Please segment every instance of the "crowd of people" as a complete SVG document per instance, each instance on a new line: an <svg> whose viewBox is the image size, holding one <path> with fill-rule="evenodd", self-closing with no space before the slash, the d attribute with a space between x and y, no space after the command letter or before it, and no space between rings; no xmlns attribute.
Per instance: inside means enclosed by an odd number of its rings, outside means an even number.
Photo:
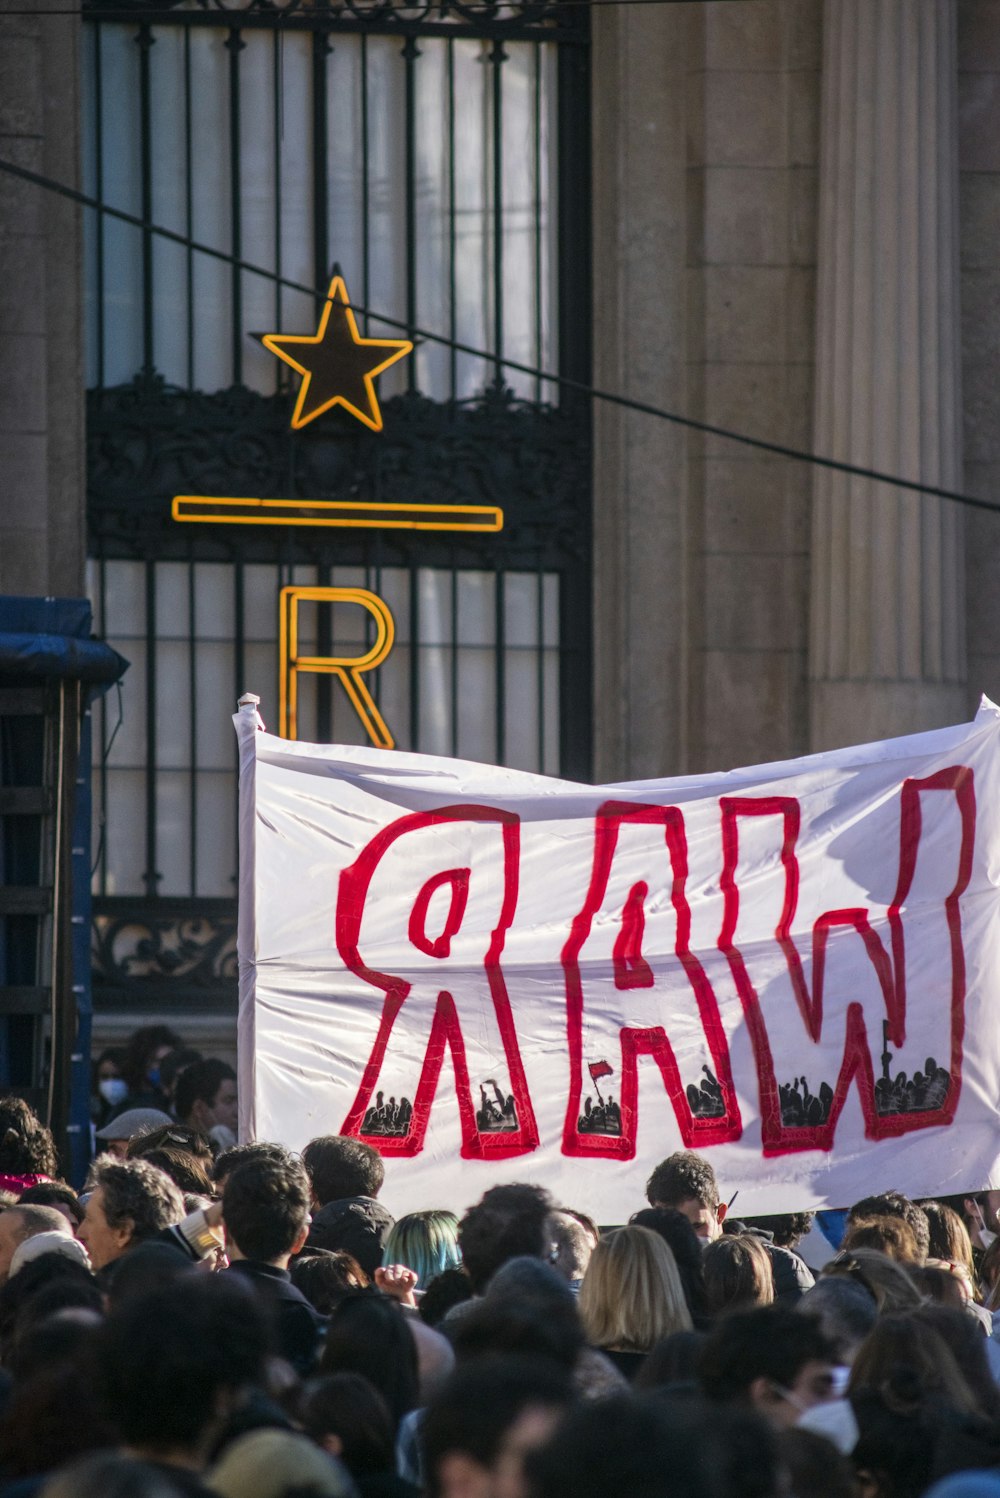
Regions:
<svg viewBox="0 0 1000 1498"><path fill-rule="evenodd" d="M707 1159L682 1151L657 1164L628 1224L602 1226L532 1182L494 1186L460 1215L432 1207L393 1220L380 1154L358 1138L323 1135L296 1156L277 1142L234 1142L235 1077L223 1062L191 1052L159 1027L95 1064L96 1157L79 1194L61 1178L51 1135L20 1098L0 1097L0 1498L408 1498L997 1498L1000 1484L1000 1243L996 1192L917 1202L892 1189L852 1204L827 1263L807 1265L811 1213L734 1221Z"/></svg>

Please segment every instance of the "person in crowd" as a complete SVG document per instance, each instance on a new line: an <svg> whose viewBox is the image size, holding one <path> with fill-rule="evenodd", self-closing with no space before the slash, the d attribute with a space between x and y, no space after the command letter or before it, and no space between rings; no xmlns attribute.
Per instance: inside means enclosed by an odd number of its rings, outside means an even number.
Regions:
<svg viewBox="0 0 1000 1498"><path fill-rule="evenodd" d="M322 1377L312 1384L306 1394L301 1411L302 1426L307 1435L327 1452L341 1461L355 1482L360 1498L418 1498L419 1488L397 1475L392 1420L385 1400L369 1380L358 1374L345 1372Z"/></svg>
<svg viewBox="0 0 1000 1498"><path fill-rule="evenodd" d="M220 1498L356 1498L356 1491L349 1475L341 1463L321 1449L306 1436L293 1430L266 1427L254 1429L230 1443L210 1471L208 1479L212 1492Z"/></svg>
<svg viewBox="0 0 1000 1498"><path fill-rule="evenodd" d="M126 1158L144 1158L154 1151L165 1148L186 1152L195 1158L206 1174L215 1179L215 1156L210 1142L205 1134L196 1129L172 1121L133 1136L128 1145Z"/></svg>
<svg viewBox="0 0 1000 1498"><path fill-rule="evenodd" d="M201 1478L223 1424L262 1382L269 1345L265 1315L250 1287L236 1276L188 1274L161 1288L129 1298L112 1310L98 1336L97 1364L106 1415L129 1453L166 1472L190 1498L206 1498L208 1491Z"/></svg>
<svg viewBox="0 0 1000 1498"><path fill-rule="evenodd" d="M63 1214L53 1207L25 1205L19 1203L0 1214L0 1283L4 1282L11 1272L12 1262L17 1251L24 1242L35 1235L57 1234L73 1240L73 1230Z"/></svg>
<svg viewBox="0 0 1000 1498"><path fill-rule="evenodd" d="M770 1257L760 1240L747 1233L738 1235L724 1235L706 1247L703 1257L703 1266L706 1308L712 1318L753 1307L772 1304L776 1297Z"/></svg>
<svg viewBox="0 0 1000 1498"><path fill-rule="evenodd" d="M893 1389L896 1402L949 1408L955 1414L989 1418L989 1413L961 1369L946 1340L927 1317L913 1313L883 1315L859 1350L852 1366L848 1388L851 1394L866 1388L882 1395Z"/></svg>
<svg viewBox="0 0 1000 1498"><path fill-rule="evenodd" d="M648 1228L662 1237L673 1254L681 1280L687 1305L695 1327L705 1328L709 1323L705 1294L703 1257L706 1241L698 1236L689 1218L675 1209L660 1207L640 1210L631 1217L630 1224Z"/></svg>
<svg viewBox="0 0 1000 1498"><path fill-rule="evenodd" d="M974 1394L985 1417L995 1424L1000 1423L1000 1386L993 1371L989 1353L990 1339L984 1335L976 1318L968 1314L968 1307L926 1303L910 1314L916 1323L928 1327L943 1339L950 1349L963 1376Z"/></svg>
<svg viewBox="0 0 1000 1498"><path fill-rule="evenodd" d="M458 1245L458 1217L452 1212L435 1210L413 1212L397 1220L388 1233L383 1248L382 1267L387 1268L394 1265L405 1266L416 1275L416 1282L422 1289L438 1274L461 1265L461 1255Z"/></svg>
<svg viewBox="0 0 1000 1498"><path fill-rule="evenodd" d="M547 1258L553 1249L549 1227L553 1204L547 1191L534 1185L508 1184L490 1188L464 1215L459 1224L458 1237L465 1272L471 1283L474 1295L481 1296L497 1270L510 1259L521 1256Z"/></svg>
<svg viewBox="0 0 1000 1498"><path fill-rule="evenodd" d="M476 1301L472 1310L454 1324L451 1334L457 1360L461 1362L482 1355L507 1354L539 1356L558 1364L574 1375L578 1372L581 1355L585 1352L584 1335L577 1299L566 1283L550 1265L535 1257L522 1256L508 1261L492 1276L484 1297Z"/></svg>
<svg viewBox="0 0 1000 1498"><path fill-rule="evenodd" d="M646 1196L652 1208L670 1208L679 1212L690 1221L697 1235L705 1242L711 1242L721 1236L727 1208L721 1201L713 1167L701 1156L688 1150L671 1155L658 1165L647 1181Z"/></svg>
<svg viewBox="0 0 1000 1498"><path fill-rule="evenodd" d="M40 1498L184 1498L182 1490L164 1471L111 1450L98 1449L63 1466L40 1488Z"/></svg>
<svg viewBox="0 0 1000 1498"><path fill-rule="evenodd" d="M325 1250L311 1250L307 1248L290 1260L289 1267L292 1282L305 1296L317 1312L328 1318L345 1297L370 1286L369 1278L350 1254Z"/></svg>
<svg viewBox="0 0 1000 1498"><path fill-rule="evenodd" d="M458 1368L428 1408L420 1427L428 1498L520 1498L524 1493L524 1465L531 1452L544 1445L572 1402L572 1389L565 1372L541 1359L510 1357L486 1357ZM605 1493L630 1491L627 1486L611 1486ZM560 1494L575 1493L574 1487L562 1487Z"/></svg>
<svg viewBox="0 0 1000 1498"><path fill-rule="evenodd" d="M639 1370L654 1342L674 1332L692 1330L692 1323L673 1255L661 1237L647 1228L629 1225L603 1237L593 1252L579 1294L580 1315L590 1343L604 1352L621 1372L631 1380Z"/></svg>
<svg viewBox="0 0 1000 1498"><path fill-rule="evenodd" d="M180 1123L208 1137L218 1149L232 1148L237 1143L238 1111L237 1078L232 1067L220 1059L207 1057L184 1068L177 1080L174 1095L174 1106L177 1118Z"/></svg>
<svg viewBox="0 0 1000 1498"><path fill-rule="evenodd" d="M790 1493L796 1495L805 1494L812 1498L857 1498L857 1486L854 1470L849 1460L833 1447L828 1439L808 1429L798 1427L779 1431L777 1438L777 1451L780 1464L787 1476Z"/></svg>
<svg viewBox="0 0 1000 1498"><path fill-rule="evenodd" d="M794 1426L805 1412L834 1398L834 1369L836 1350L814 1319L784 1307L768 1306L723 1318L708 1336L698 1368L701 1386L708 1400L719 1403L736 1403L753 1409L775 1427Z"/></svg>
<svg viewBox="0 0 1000 1498"><path fill-rule="evenodd" d="M907 1266L919 1267L926 1259L926 1255L921 1257L916 1238L912 1228L905 1218L885 1215L867 1218L858 1216L849 1220L841 1248L847 1252L860 1248L873 1250Z"/></svg>
<svg viewBox="0 0 1000 1498"><path fill-rule="evenodd" d="M128 1157L131 1141L155 1131L170 1126L172 1122L168 1114L161 1109L149 1107L135 1107L118 1113L96 1133L97 1143L102 1153L113 1155L123 1160Z"/></svg>
<svg viewBox="0 0 1000 1498"><path fill-rule="evenodd" d="M704 1407L688 1399L674 1403L652 1393L636 1397L618 1395L593 1406L570 1408L550 1440L525 1457L526 1498L608 1498L612 1494L629 1494L639 1498L773 1498L784 1490L784 1476L779 1469L775 1440L760 1420L741 1410Z"/></svg>
<svg viewBox="0 0 1000 1498"><path fill-rule="evenodd" d="M215 1194L215 1186L204 1161L187 1149L168 1145L145 1149L130 1158L142 1158L162 1171L178 1186L184 1196L197 1196L210 1199Z"/></svg>
<svg viewBox="0 0 1000 1498"><path fill-rule="evenodd" d="M926 1213L914 1202L900 1192L893 1190L867 1197L857 1202L848 1210L848 1227L863 1219L894 1217L903 1219L912 1230L916 1243L916 1263L923 1263L928 1256L929 1248L930 1228Z"/></svg>
<svg viewBox="0 0 1000 1498"><path fill-rule="evenodd" d="M594 1249L600 1237L596 1226L575 1212L559 1209L550 1215L550 1231L552 1239L551 1264L577 1294Z"/></svg>
<svg viewBox="0 0 1000 1498"><path fill-rule="evenodd" d="M749 1231L745 1223L727 1223L727 1207L721 1200L713 1168L702 1156L689 1151L673 1154L658 1165L647 1182L646 1193L651 1206L673 1208L688 1218L702 1242L712 1243L726 1231L741 1233ZM794 1304L813 1283L813 1276L798 1255L788 1248L775 1245L770 1236L759 1234L771 1259L776 1301L783 1304Z"/></svg>
<svg viewBox="0 0 1000 1498"><path fill-rule="evenodd" d="M160 1065L169 1053L183 1044L179 1035L165 1024L158 1023L138 1028L128 1039L122 1062L122 1074L128 1086L128 1094L116 1107L111 1116L134 1108L153 1108L169 1115L169 1098L161 1083Z"/></svg>
<svg viewBox="0 0 1000 1498"><path fill-rule="evenodd" d="M435 1328L443 1325L453 1310L474 1298L471 1282L464 1268L444 1271L429 1283L420 1299L418 1309L421 1319L428 1325ZM456 1310L456 1318L463 1313Z"/></svg>
<svg viewBox="0 0 1000 1498"><path fill-rule="evenodd" d="M83 1329L83 1339L77 1338L75 1352L64 1346L63 1354L15 1379L0 1420L0 1469L8 1485L2 1490L9 1494L34 1494L39 1490L48 1475L85 1454L110 1445L117 1439L114 1427L102 1407L92 1372L92 1345L98 1330L92 1326Z"/></svg>
<svg viewBox="0 0 1000 1498"><path fill-rule="evenodd" d="M748 1227L768 1236L775 1246L797 1250L803 1238L810 1233L816 1214L812 1211L805 1211L752 1217L745 1220Z"/></svg>
<svg viewBox="0 0 1000 1498"><path fill-rule="evenodd" d="M323 1319L292 1281L288 1269L290 1259L304 1247L309 1230L310 1184L304 1168L296 1162L260 1159L248 1162L228 1175L222 1198L222 1214L230 1263L229 1272L253 1286L273 1315L280 1352L299 1373L308 1373L314 1364L324 1324Z"/></svg>
<svg viewBox="0 0 1000 1498"><path fill-rule="evenodd" d="M0 1097L0 1189L13 1191L18 1197L28 1187L59 1176L58 1159L52 1134L40 1121L25 1101L18 1096L7 1094Z"/></svg>
<svg viewBox="0 0 1000 1498"><path fill-rule="evenodd" d="M843 1248L804 1294L792 1261L797 1223L727 1216L710 1163L689 1151L670 1156L649 1177L650 1205L627 1226L604 1231L530 1182L492 1187L458 1219L448 1211L414 1211L395 1224L380 1203L382 1160L359 1140L328 1135L308 1145L305 1164L279 1143L261 1141L212 1154L205 1135L181 1122L139 1133L119 1114L121 1160L107 1155L93 1165L79 1242L72 1233L80 1205L59 1174L51 1136L20 1100L0 1099L9 1181L0 1205L0 1498L34 1498L44 1484L59 1498L378 1498L761 1498L927 1498L935 1478L1000 1466L1000 1349L987 1308L976 1305L970 1237L947 1202L915 1203L893 1190L854 1203ZM1000 1304L1000 1247L982 1256L983 1288ZM335 1241L354 1232L370 1252L368 1269ZM310 1241L310 1210L324 1217L334 1246ZM781 1304L777 1283L785 1255L795 1306ZM196 1091L200 1058L176 1073ZM224 1231L233 1265L218 1261Z"/></svg>
<svg viewBox="0 0 1000 1498"><path fill-rule="evenodd" d="M906 1267L874 1249L859 1248L849 1252L841 1251L823 1267L822 1278L846 1276L866 1290L875 1300L879 1314L915 1308L921 1302L921 1295Z"/></svg>
<svg viewBox="0 0 1000 1498"><path fill-rule="evenodd" d="M409 1327L409 1318L389 1297L360 1292L344 1299L330 1318L320 1364L322 1374L353 1372L368 1378L383 1396L392 1419L394 1436L404 1416L417 1407L419 1394L419 1373L416 1343Z"/></svg>
<svg viewBox="0 0 1000 1498"><path fill-rule="evenodd" d="M860 1282L845 1275L822 1277L796 1306L796 1311L816 1318L824 1334L833 1345L838 1363L845 1366L852 1364L859 1348L874 1327L878 1316L878 1307L875 1295Z"/></svg>
<svg viewBox="0 0 1000 1498"><path fill-rule="evenodd" d="M168 1099L169 1111L175 1116L174 1100L177 1081L182 1072L192 1065L204 1059L200 1051L182 1045L173 1049L162 1058L160 1065L160 1086Z"/></svg>
<svg viewBox="0 0 1000 1498"><path fill-rule="evenodd" d="M673 1333L659 1340L651 1350L633 1382L635 1390L663 1389L674 1393L698 1393L697 1372L706 1337L705 1332L693 1330Z"/></svg>
<svg viewBox="0 0 1000 1498"><path fill-rule="evenodd" d="M937 1201L952 1208L961 1219L970 1236L977 1269L982 1258L992 1244L997 1241L1000 1228L998 1217L1000 1210L1000 1191L990 1190L938 1197Z"/></svg>
<svg viewBox="0 0 1000 1498"><path fill-rule="evenodd" d="M91 1175L91 1189L79 1235L88 1252L95 1271L104 1269L140 1244L156 1238L166 1229L181 1222L185 1215L184 1203L180 1191L162 1171L143 1160L120 1160L105 1158L94 1163Z"/></svg>
<svg viewBox="0 0 1000 1498"><path fill-rule="evenodd" d="M83 1220L84 1209L76 1192L68 1185L60 1181L43 1181L27 1188L19 1197L19 1201L22 1206L32 1205L52 1207L64 1214L74 1234Z"/></svg>
<svg viewBox="0 0 1000 1498"><path fill-rule="evenodd" d="M930 1200L919 1203L927 1218L929 1229L928 1264L935 1266L948 1266L962 1277L967 1287L968 1299L976 1299L978 1294L978 1282L971 1239L961 1216L950 1206L941 1202Z"/></svg>
<svg viewBox="0 0 1000 1498"><path fill-rule="evenodd" d="M386 1239L394 1223L393 1217L377 1199L384 1180L384 1167L379 1153L359 1139L335 1135L316 1138L308 1144L301 1156L310 1179L314 1214L308 1246L349 1252L371 1279L381 1264Z"/></svg>
<svg viewBox="0 0 1000 1498"><path fill-rule="evenodd" d="M113 1110L123 1103L128 1094L129 1089L122 1072L125 1051L117 1047L106 1047L97 1057L92 1066L91 1107L91 1117L94 1127L100 1127L107 1122Z"/></svg>
<svg viewBox="0 0 1000 1498"><path fill-rule="evenodd" d="M280 1144L263 1141L256 1141L237 1145L221 1152L215 1157L212 1175L217 1193L221 1194L228 1176L240 1165L262 1159L279 1161L287 1163L294 1159L290 1151Z"/></svg>

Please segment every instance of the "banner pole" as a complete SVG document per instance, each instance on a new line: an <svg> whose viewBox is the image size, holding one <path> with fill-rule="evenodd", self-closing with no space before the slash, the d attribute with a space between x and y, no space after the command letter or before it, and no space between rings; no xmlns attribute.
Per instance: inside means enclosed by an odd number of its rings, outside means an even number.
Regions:
<svg viewBox="0 0 1000 1498"><path fill-rule="evenodd" d="M239 1112L238 1134L241 1142L252 1140L256 1132L255 1001L256 965L255 880L255 808L256 738L265 725L258 712L260 698L252 693L245 693L238 699L238 710L233 719L237 734L239 753L239 787L238 832L239 856L237 945L238 953L238 1001L237 1046Z"/></svg>

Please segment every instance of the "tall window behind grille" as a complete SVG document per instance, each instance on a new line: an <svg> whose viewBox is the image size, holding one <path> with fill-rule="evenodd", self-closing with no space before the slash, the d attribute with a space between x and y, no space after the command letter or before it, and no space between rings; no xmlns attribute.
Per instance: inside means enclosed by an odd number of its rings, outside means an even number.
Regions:
<svg viewBox="0 0 1000 1498"><path fill-rule="evenodd" d="M417 326L539 369L554 368L556 341L555 151L556 49L551 43L430 36L407 42L396 36L262 29L251 26L93 22L85 29L85 188L106 203L306 287L321 286L334 263L343 270L354 302L370 310L363 328L375 336ZM212 391L238 383L268 394L288 373L250 334L313 331L316 298L91 211L87 216L88 386L111 387L154 368L170 385ZM379 386L384 397L409 387L437 399L474 396L497 372L491 362L424 340L413 358L387 372ZM525 399L553 399L556 393L535 377L507 371L506 382Z"/></svg>
<svg viewBox="0 0 1000 1498"><path fill-rule="evenodd" d="M580 773L588 736L589 499L586 422L547 427L546 406L557 407L560 388L499 364L501 357L586 378L585 150L568 153L565 130L565 51L542 26L516 38L437 23L415 38L332 25L301 10L290 25L261 10L176 9L164 23L89 17L84 33L86 190L113 207L180 234L184 244L86 211L87 380L94 414L113 427L118 412L127 450L92 441L90 590L97 628L132 664L121 692L95 707L95 808L103 827L94 886L109 908L174 896L175 902L232 901L236 874L236 760L230 713L239 691L263 696L268 728L277 729L277 599L279 586L296 583L370 588L387 600L397 643L385 664L366 679L399 748L488 761L549 774ZM425 328L484 352L472 355L418 336L414 356L379 377L379 395L428 397L437 415L392 427L360 459L343 426L312 427L307 438L294 437L265 492L288 495L304 471L317 478L326 497L422 499L421 477L440 466L458 479L455 501L499 503L520 520L499 535L465 540L450 554L448 541L315 538L301 548L257 533L252 546L228 527L222 540L203 527L163 528L163 493L254 491L222 487L255 462L238 452L247 429L238 429L242 388L273 413L289 370L253 336L270 331L311 333L335 265L343 272L364 333ZM299 679L299 738L362 743L364 732L336 681L303 674ZM359 652L370 641L362 609L304 609L301 624L320 654ZM482 392L504 381L507 399L540 419L515 428L458 419L479 412ZM380 453L405 429L417 478L384 485ZM540 524L531 507L565 486L570 438L585 474ZM569 192L577 228L567 251L566 217L557 213ZM183 413L175 424L142 416L152 405Z"/></svg>
<svg viewBox="0 0 1000 1498"><path fill-rule="evenodd" d="M114 693L95 703L96 744L106 746L95 771L95 809L104 829L94 878L96 893L232 897L236 878L236 786L231 711L240 679L261 693L270 729L278 698L275 605L281 585L315 586L320 580L317 567L110 560L90 563L96 630L132 662L121 694L128 707L118 724L119 702ZM326 580L336 588L374 587L390 606L396 623L397 643L373 685L379 706L400 747L558 774L558 578L551 573L418 567L338 568ZM324 623L345 655L364 653L366 614L354 604L334 605L334 620L324 620L322 607L302 608L300 642L303 654L318 653ZM344 693L337 688L331 700L332 740L351 745L368 741ZM300 676L299 738L317 739L319 677Z"/></svg>

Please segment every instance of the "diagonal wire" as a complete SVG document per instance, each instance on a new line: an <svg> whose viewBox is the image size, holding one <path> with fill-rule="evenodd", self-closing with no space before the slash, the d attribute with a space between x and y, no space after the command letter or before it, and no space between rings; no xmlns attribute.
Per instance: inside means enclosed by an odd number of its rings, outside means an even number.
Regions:
<svg viewBox="0 0 1000 1498"><path fill-rule="evenodd" d="M352 301L353 311L365 313L384 325L409 333L420 341L431 342L595 400L754 449L799 462L989 512L1000 512L998 503L939 486L820 455L687 416L562 375L490 352L438 333L416 327ZM129 212L114 207L64 183L0 158L0 171L76 203L291 290L300 291L315 299L317 288L292 279Z"/></svg>

